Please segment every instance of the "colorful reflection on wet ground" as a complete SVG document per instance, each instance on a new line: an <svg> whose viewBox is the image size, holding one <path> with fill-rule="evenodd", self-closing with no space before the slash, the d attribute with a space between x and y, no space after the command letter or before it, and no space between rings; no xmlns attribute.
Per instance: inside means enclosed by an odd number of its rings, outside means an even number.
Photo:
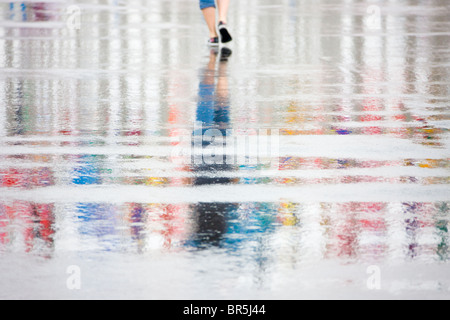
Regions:
<svg viewBox="0 0 450 320"><path fill-rule="evenodd" d="M197 6L188 1L129 1L125 3L100 1L76 1L70 9L79 9L80 27L74 29L66 3L0 3L0 266L1 298L109 298L224 298L449 297L449 142L450 64L448 4L445 0L383 4L378 29L365 22L368 5L357 1L250 1L233 3L230 21L237 41L229 48L207 49L202 38L205 26ZM83 271L83 289L75 292L65 287L66 267L78 264ZM253 162L247 145L236 147L241 141L254 141L272 149ZM380 267L382 290L370 290L367 285L369 266ZM278 141L256 137L263 131ZM215 132L215 139L205 138L206 132Z"/></svg>

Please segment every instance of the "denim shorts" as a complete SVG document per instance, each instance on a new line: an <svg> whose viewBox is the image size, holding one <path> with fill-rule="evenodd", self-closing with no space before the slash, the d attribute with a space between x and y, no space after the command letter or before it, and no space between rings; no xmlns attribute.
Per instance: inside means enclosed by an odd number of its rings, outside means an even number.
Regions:
<svg viewBox="0 0 450 320"><path fill-rule="evenodd" d="M202 10L206 8L213 7L215 8L216 7L215 2L215 0L200 0L200 9Z"/></svg>

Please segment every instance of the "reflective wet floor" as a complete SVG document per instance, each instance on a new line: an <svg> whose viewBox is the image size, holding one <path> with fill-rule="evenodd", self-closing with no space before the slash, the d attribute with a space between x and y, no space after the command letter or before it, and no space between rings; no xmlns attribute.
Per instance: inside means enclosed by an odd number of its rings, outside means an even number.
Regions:
<svg viewBox="0 0 450 320"><path fill-rule="evenodd" d="M449 238L449 197L450 5L447 0L381 2L348 0L248 0L231 2L229 24L235 40L230 46L213 49L206 45L208 33L197 2L184 0L0 2L0 288L0 298L86 299L105 298L169 299L450 298Z"/></svg>

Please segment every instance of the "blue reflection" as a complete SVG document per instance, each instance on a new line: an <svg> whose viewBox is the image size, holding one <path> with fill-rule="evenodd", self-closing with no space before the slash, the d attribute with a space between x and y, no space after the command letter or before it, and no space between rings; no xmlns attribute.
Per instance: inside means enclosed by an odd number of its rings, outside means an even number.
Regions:
<svg viewBox="0 0 450 320"><path fill-rule="evenodd" d="M91 203L79 203L76 207L77 217L80 223L78 228L79 234L97 239L103 250L110 251L115 250L120 244L119 239L117 236L117 229L119 221L117 220L114 206Z"/></svg>
<svg viewBox="0 0 450 320"><path fill-rule="evenodd" d="M275 230L277 217L276 216L278 205L273 203L258 203L254 204L246 204L241 206L240 210L233 211L229 216L227 230L224 243L226 248L235 251L241 247L244 242L257 240L261 236L267 237Z"/></svg>
<svg viewBox="0 0 450 320"><path fill-rule="evenodd" d="M100 175L101 171L99 167L99 161L97 156L93 155L81 155L80 158L80 165L74 169L74 176L71 183L78 185L90 185L101 184L101 177Z"/></svg>
<svg viewBox="0 0 450 320"><path fill-rule="evenodd" d="M22 22L27 20L27 7L26 3L15 3L11 2L9 5L10 15L10 19L14 19L15 15L15 10L16 6L19 6L20 8Z"/></svg>

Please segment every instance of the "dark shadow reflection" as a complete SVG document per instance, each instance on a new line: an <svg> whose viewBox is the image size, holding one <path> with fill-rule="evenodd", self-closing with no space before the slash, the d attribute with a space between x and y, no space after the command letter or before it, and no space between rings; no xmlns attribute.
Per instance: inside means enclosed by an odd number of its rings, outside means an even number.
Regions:
<svg viewBox="0 0 450 320"><path fill-rule="evenodd" d="M194 131L193 144L199 146L195 151L192 168L195 175L193 186L202 186L218 184L228 184L237 183L236 179L226 177L226 172L234 171L234 164L227 161L225 153L226 145L226 138L231 128L230 119L230 98L228 86L228 76L227 72L228 60L233 52L227 48L222 48L220 52L212 49L207 66L200 71L200 79L196 117L197 125L202 124ZM191 245L198 248L207 248L213 246L221 246L228 228L227 221L232 213L237 210L237 205L228 203L199 203L192 206L194 228L191 239Z"/></svg>

